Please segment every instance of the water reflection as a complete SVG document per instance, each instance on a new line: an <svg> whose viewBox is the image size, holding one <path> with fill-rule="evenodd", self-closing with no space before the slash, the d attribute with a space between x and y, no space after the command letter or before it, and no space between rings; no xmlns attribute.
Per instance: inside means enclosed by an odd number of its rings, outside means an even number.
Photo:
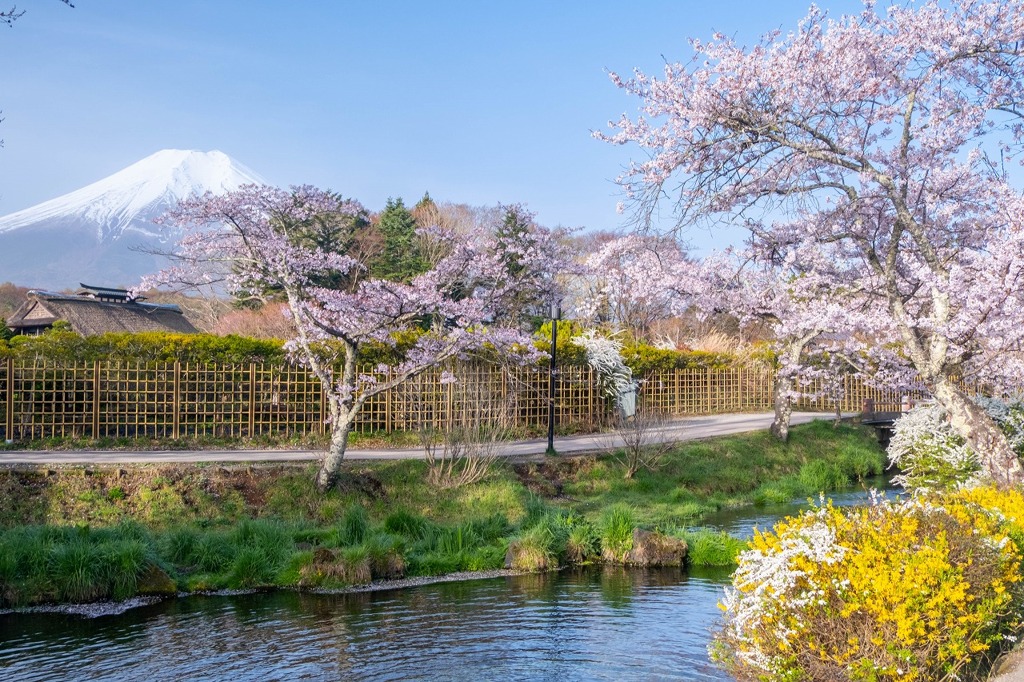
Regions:
<svg viewBox="0 0 1024 682"><path fill-rule="evenodd" d="M707 661L706 643L718 617L716 605L727 572L635 571L598 568L587 570L462 583L447 583L399 591L345 595L278 593L225 597L195 597L146 607L120 615L89 620L54 614L0 615L0 679L9 680L239 679L438 680L608 679L727 680Z"/></svg>

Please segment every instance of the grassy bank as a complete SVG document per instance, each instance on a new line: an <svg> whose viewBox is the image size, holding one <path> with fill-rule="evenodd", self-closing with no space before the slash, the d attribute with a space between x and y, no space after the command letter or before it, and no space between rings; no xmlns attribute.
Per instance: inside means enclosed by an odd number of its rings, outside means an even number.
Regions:
<svg viewBox="0 0 1024 682"><path fill-rule="evenodd" d="M871 433L854 427L818 423L794 428L790 444L777 444L765 434L751 434L683 444L668 455L660 469L625 480L623 466L614 455L548 459L542 463L500 466L481 483L452 490L427 486L423 461L349 463L342 485L322 496L313 489L311 466L141 466L101 468L0 469L0 604L23 604L41 601L79 601L177 589L192 590L270 586L336 587L380 579L503 567L509 546L514 544L516 568L538 569L622 555L629 550L634 527L653 528L688 541L693 564L720 565L731 562L740 544L720 534L688 531L714 509L826 492L881 469L882 454Z"/></svg>
<svg viewBox="0 0 1024 682"><path fill-rule="evenodd" d="M830 422L818 421L795 427L789 443L781 444L764 431L685 443L671 453L656 471L640 470L632 480L623 478L624 466L615 456L548 460L544 463L520 467L524 483L540 495L554 499L555 503L592 519L613 504L626 504L635 508L642 525L653 527L698 525L705 515L721 509L746 505L780 503L835 490L866 477L882 474L886 457L871 430L843 423L835 428Z"/></svg>

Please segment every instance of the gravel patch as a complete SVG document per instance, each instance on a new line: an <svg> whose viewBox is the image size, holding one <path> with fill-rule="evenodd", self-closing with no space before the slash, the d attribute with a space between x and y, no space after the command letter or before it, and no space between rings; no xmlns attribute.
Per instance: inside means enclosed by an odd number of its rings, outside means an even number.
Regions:
<svg viewBox="0 0 1024 682"><path fill-rule="evenodd" d="M148 596L146 597L136 597L117 602L105 601L82 604L64 604L42 605L13 609L0 609L0 615L17 614L50 613L72 615L88 618L122 614L132 609L154 604L163 601L163 597Z"/></svg>
<svg viewBox="0 0 1024 682"><path fill-rule="evenodd" d="M473 572L460 572L436 576L425 576L393 580L375 581L367 584L335 589L319 588L307 591L319 594L340 594L373 592L408 588L440 583L455 582L524 575L524 572L505 569Z"/></svg>

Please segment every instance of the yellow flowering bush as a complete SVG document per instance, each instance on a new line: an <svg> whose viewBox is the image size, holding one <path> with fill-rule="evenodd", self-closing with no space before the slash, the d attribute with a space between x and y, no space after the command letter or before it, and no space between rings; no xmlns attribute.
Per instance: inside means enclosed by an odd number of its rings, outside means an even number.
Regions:
<svg viewBox="0 0 1024 682"><path fill-rule="evenodd" d="M757 533L739 560L739 567L722 603L727 622L712 644L711 654L741 680L775 681L897 680L936 681L970 679L1020 626L1019 614L1024 599L1019 576L1024 500L1018 492L976 488L948 494L892 502L877 500L869 507L841 511L828 505L779 523L771 532Z"/></svg>

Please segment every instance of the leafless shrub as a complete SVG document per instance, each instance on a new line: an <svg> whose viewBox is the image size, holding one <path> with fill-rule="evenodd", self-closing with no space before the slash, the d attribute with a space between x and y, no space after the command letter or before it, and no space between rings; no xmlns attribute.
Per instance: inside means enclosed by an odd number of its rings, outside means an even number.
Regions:
<svg viewBox="0 0 1024 682"><path fill-rule="evenodd" d="M216 321L211 329L212 333L220 335L234 334L238 335L264 339L268 338L285 339L293 338L296 334L294 325L284 313L285 305L280 303L270 303L255 309L236 309L225 312Z"/></svg>
<svg viewBox="0 0 1024 682"><path fill-rule="evenodd" d="M458 404L450 404L445 417L435 423L417 402L422 400L423 392L405 396L405 403L413 408L412 412L420 417L416 420L418 434L428 467L428 483L439 488L454 488L478 482L488 476L500 454L500 448L513 434L513 410L515 406L514 396L501 394L480 379L478 374L471 373L459 378L452 377L458 384Z"/></svg>
<svg viewBox="0 0 1024 682"><path fill-rule="evenodd" d="M444 429L439 440L433 437L429 432L421 431L421 439L424 449L428 466L428 483L439 488L455 488L477 482L488 476L498 456L500 444L504 439L501 429L481 423L470 427L452 427Z"/></svg>
<svg viewBox="0 0 1024 682"><path fill-rule="evenodd" d="M633 415L627 416L617 410L614 420L613 429L605 435L606 450L616 453L625 470L624 477L631 480L640 469L657 470L665 456L675 447L677 439L672 438L668 416L638 401L637 409Z"/></svg>

